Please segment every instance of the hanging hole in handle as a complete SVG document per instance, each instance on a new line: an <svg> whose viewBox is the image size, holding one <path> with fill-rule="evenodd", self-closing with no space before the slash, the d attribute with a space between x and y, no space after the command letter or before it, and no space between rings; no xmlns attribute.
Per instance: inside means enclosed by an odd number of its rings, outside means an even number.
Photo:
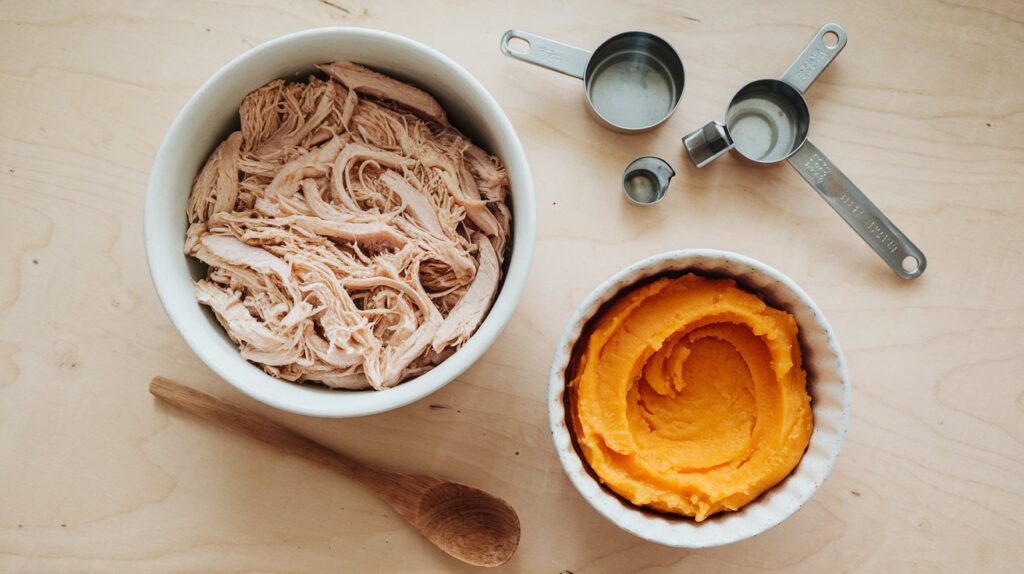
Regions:
<svg viewBox="0 0 1024 574"><path fill-rule="evenodd" d="M830 49L834 49L838 45L839 41L839 34L831 30L822 35L822 41L825 46Z"/></svg>
<svg viewBox="0 0 1024 574"><path fill-rule="evenodd" d="M913 273L917 271L919 267L920 263L918 259L912 255L908 255L903 259L901 264L904 271L908 273Z"/></svg>
<svg viewBox="0 0 1024 574"><path fill-rule="evenodd" d="M509 37L507 44L508 48L512 53L521 55L527 53L530 49L531 45L529 41L523 38L516 36Z"/></svg>

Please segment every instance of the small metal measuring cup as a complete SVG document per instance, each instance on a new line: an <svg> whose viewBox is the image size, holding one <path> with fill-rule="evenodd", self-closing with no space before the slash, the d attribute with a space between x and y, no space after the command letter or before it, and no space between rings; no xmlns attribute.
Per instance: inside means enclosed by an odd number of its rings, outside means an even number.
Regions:
<svg viewBox="0 0 1024 574"><path fill-rule="evenodd" d="M702 167L732 148L751 161L767 164L787 160L822 197L901 278L910 279L920 276L926 268L926 256L822 153L808 138L810 116L807 104L802 95L845 46L847 38L843 29L835 23L824 25L796 60L779 79L764 79L751 82L739 90L727 108L724 123L715 121L687 135L682 141L696 167ZM835 44L826 43L826 35L835 37Z"/></svg>
<svg viewBox="0 0 1024 574"><path fill-rule="evenodd" d="M622 189L624 194L629 201L637 205L653 205L660 202L666 195L670 181L676 173L667 162L661 158L654 156L645 156L633 160L625 169L622 180Z"/></svg>
<svg viewBox="0 0 1024 574"><path fill-rule="evenodd" d="M614 130L625 133L638 133L652 129L670 117L681 99L685 80L684 67L678 55L665 40L646 32L628 32L617 35L604 42L592 53L532 34L510 29L502 36L500 46L505 55L583 80L589 109L602 124ZM528 45L527 51L515 51L510 44L511 39L524 40Z"/></svg>

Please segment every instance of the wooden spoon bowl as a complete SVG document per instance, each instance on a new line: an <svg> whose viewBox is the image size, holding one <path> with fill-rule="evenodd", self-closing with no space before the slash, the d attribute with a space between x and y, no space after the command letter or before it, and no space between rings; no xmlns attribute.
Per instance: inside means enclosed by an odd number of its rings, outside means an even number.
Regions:
<svg viewBox="0 0 1024 574"><path fill-rule="evenodd" d="M503 564L511 558L517 548L520 534L520 522L513 508L502 500L478 489L452 482L442 482L422 493L418 510L419 520L416 526L425 537L449 554L471 564L489 567Z"/></svg>

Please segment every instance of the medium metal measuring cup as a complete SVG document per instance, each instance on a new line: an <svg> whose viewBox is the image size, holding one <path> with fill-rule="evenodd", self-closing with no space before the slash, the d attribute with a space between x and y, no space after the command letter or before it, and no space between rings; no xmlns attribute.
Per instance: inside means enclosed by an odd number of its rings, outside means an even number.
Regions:
<svg viewBox="0 0 1024 574"><path fill-rule="evenodd" d="M593 53L532 34L516 30L509 30L501 38L500 49L505 55L583 80L589 109L604 126L623 133L638 133L652 129L670 117L681 99L685 80L684 67L677 53L664 39L645 32L628 32L616 35L603 43ZM511 39L520 39L528 44L526 51L515 51L510 44Z"/></svg>
<svg viewBox="0 0 1024 574"><path fill-rule="evenodd" d="M787 160L822 197L901 278L910 279L920 276L926 268L926 256L808 139L810 116L807 104L802 95L845 46L847 38L843 28L830 22L822 27L796 60L779 79L762 79L747 84L736 93L726 111L725 123L714 121L687 135L683 142L696 167L702 167L732 148L750 161L767 164ZM826 36L834 35L835 43L826 43Z"/></svg>

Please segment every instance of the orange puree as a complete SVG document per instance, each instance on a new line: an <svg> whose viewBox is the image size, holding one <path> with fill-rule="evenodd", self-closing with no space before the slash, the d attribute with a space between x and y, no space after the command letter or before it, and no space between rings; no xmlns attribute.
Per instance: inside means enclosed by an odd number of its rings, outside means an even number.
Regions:
<svg viewBox="0 0 1024 574"><path fill-rule="evenodd" d="M571 386L574 392L573 419L577 439L585 458L604 484L636 505L693 517L699 522L713 514L742 507L785 478L799 462L807 446L813 423L794 317L788 313L768 306L758 297L737 287L733 280L712 280L690 274L677 278L664 278L629 290L600 315L584 344Z"/></svg>

